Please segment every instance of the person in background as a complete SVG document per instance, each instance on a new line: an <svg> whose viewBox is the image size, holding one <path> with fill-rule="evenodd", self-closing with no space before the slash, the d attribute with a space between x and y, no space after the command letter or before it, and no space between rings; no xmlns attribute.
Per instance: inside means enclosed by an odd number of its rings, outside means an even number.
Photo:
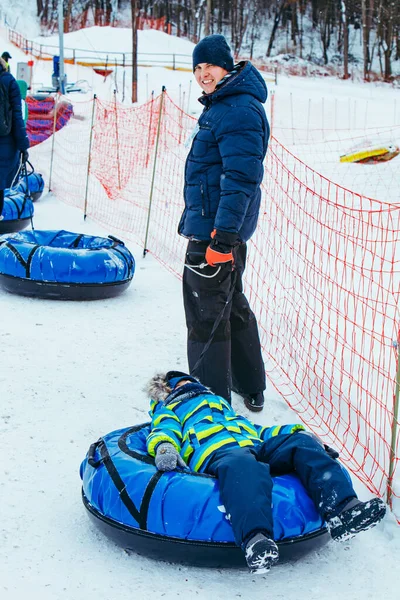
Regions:
<svg viewBox="0 0 400 600"><path fill-rule="evenodd" d="M16 81L18 85L20 91L21 97L21 104L22 116L25 124L25 126L29 116L28 111L28 106L26 100L28 89L28 84L23 80L19 80L17 79Z"/></svg>
<svg viewBox="0 0 400 600"><path fill-rule="evenodd" d="M246 242L256 229L260 207L261 195L260 185L263 178L263 161L268 147L269 127L263 105L267 98L267 89L263 78L251 63L246 61L235 65L228 45L222 34L204 37L195 47L193 53L193 69L196 80L204 93L198 100L204 107L194 132L192 145L186 162L184 193L185 206L178 228L178 233L189 239L183 277L183 297L188 334L187 349L190 372L216 393L231 402L231 390L241 394L248 410L261 411L264 405L265 371L256 319L243 292L242 278L246 263Z"/></svg>
<svg viewBox="0 0 400 600"><path fill-rule="evenodd" d="M12 58L8 51L6 51L2 53L1 58L5 61L6 65L7 71L10 72L10 67L9 60Z"/></svg>
<svg viewBox="0 0 400 600"><path fill-rule="evenodd" d="M151 430L146 441L148 454L155 457L155 465L159 471L172 471L179 467L218 477L221 500L230 519L236 543L244 551L247 564L251 572L259 574L267 572L279 559L279 549L273 537L272 496L273 481L270 474L280 475L295 472L314 503L317 510L326 522L332 538L337 541L344 541L376 525L385 515L386 505L379 497L365 502L359 500L348 476L337 461L338 453L300 425L289 425L262 427L253 423L235 412L225 398L216 395L194 378L182 372L172 371L165 374L156 374L145 388L150 398Z"/></svg>
<svg viewBox="0 0 400 600"><path fill-rule="evenodd" d="M10 186L17 174L21 161L25 162L28 158L29 141L27 135L24 121L22 116L21 103L21 96L18 85L15 79L8 70L4 59L0 58L0 96L2 100L0 108L0 218L1 221L3 217L2 214L4 203L4 190Z"/></svg>

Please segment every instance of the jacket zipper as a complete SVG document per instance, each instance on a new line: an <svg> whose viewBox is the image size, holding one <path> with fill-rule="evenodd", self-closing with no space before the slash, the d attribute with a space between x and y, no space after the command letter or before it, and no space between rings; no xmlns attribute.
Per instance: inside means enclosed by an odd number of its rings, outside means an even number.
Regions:
<svg viewBox="0 0 400 600"><path fill-rule="evenodd" d="M200 188L202 200L202 211L201 213L204 218L205 214L205 206L204 189L202 181L200 184Z"/></svg>

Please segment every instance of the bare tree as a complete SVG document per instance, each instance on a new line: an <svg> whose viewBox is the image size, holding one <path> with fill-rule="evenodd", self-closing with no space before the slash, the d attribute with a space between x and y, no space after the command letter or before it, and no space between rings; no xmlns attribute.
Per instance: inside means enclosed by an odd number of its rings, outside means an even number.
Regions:
<svg viewBox="0 0 400 600"><path fill-rule="evenodd" d="M275 13L273 26L270 37L266 55L268 57L270 57L277 30L284 10L286 6L286 0L276 0Z"/></svg>
<svg viewBox="0 0 400 600"><path fill-rule="evenodd" d="M389 0L385 3L381 0L378 13L378 21L377 32L379 40L379 46L382 48L384 57L384 71L383 73L385 81L390 81L392 76L392 70L391 59L393 51L395 47L396 3L394 0Z"/></svg>
<svg viewBox="0 0 400 600"><path fill-rule="evenodd" d="M343 78L348 80L349 76L349 70L348 66L349 58L348 53L349 55L349 33L348 14L346 4L344 0L342 0L341 5L341 14L343 29L343 55L344 71Z"/></svg>
<svg viewBox="0 0 400 600"><path fill-rule="evenodd" d="M363 45L363 54L364 76L364 80L369 80L370 64L370 46L369 48L370 30L369 7L367 4L368 0L361 0L362 18Z"/></svg>
<svg viewBox="0 0 400 600"><path fill-rule="evenodd" d="M204 28L204 35L206 36L210 35L210 26L212 10L212 0L207 0L206 12Z"/></svg>

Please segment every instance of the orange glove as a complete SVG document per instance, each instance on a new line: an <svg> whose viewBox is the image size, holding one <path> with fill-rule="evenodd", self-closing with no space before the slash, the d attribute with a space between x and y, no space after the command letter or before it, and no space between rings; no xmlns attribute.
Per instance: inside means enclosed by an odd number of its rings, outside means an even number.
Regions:
<svg viewBox="0 0 400 600"><path fill-rule="evenodd" d="M229 244L218 241L218 232L214 229L211 234L212 241L206 250L205 258L208 265L214 267L220 264L224 264L230 262L234 263L234 259L233 255L232 248Z"/></svg>

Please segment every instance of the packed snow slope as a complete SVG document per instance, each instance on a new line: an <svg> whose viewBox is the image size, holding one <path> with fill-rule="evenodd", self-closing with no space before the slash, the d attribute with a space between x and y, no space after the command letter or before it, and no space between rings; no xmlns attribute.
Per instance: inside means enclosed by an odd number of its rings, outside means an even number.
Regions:
<svg viewBox="0 0 400 600"><path fill-rule="evenodd" d="M14 296L0 290L1 325L0 329L1 451L3 458L0 477L1 501L0 591L2 599L17 600L29 597L44 600L108 600L128 595L141 600L173 600L180 597L220 600L235 598L313 600L341 598L346 600L397 599L397 560L400 550L400 529L391 515L377 528L341 545L331 542L323 549L293 564L279 565L267 575L255 577L244 570L218 570L182 567L126 553L103 536L86 516L80 495L79 465L90 445L104 433L148 420L148 400L142 390L145 383L158 369L187 369L185 350L185 330L180 283L149 255L143 260L141 249L130 245L138 264L131 287L121 297L97 302L64 302ZM35 228L40 229L58 229L107 235L96 224L84 222L81 213L60 203L49 193L36 204ZM265 410L256 419L263 424L295 422L296 417L271 389L267 389ZM251 418L238 396L234 398L234 408ZM356 488L363 500L371 496L357 481Z"/></svg>

